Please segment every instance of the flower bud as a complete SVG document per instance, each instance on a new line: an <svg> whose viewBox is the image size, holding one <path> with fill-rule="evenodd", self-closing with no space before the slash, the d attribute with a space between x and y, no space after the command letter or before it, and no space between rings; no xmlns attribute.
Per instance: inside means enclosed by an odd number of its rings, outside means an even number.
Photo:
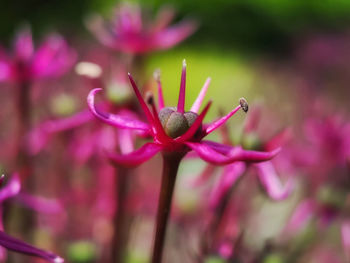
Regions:
<svg viewBox="0 0 350 263"><path fill-rule="evenodd" d="M178 137L182 135L191 127L198 116L196 113L192 112L187 112L183 114L179 112L176 111L176 108L170 107L166 107L161 110L158 115L166 134L172 138L174 138Z"/></svg>

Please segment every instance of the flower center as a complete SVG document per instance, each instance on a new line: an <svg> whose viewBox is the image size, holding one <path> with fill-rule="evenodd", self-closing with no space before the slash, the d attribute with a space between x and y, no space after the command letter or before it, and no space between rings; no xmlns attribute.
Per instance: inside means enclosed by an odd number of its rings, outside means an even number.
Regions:
<svg viewBox="0 0 350 263"><path fill-rule="evenodd" d="M178 137L184 134L193 124L198 116L196 113L189 111L191 112L186 112L183 114L177 111L175 107L165 107L160 111L158 115L165 132L169 137L174 138Z"/></svg>

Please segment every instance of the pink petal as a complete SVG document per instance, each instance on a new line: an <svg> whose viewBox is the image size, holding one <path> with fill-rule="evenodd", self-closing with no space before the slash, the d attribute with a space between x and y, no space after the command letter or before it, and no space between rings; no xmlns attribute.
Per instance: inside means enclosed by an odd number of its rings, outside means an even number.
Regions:
<svg viewBox="0 0 350 263"><path fill-rule="evenodd" d="M98 118L106 123L119 128L125 128L139 130L148 131L150 130L150 126L143 122L136 119L120 115L111 114L98 111L98 110L95 105L95 94L103 89L93 89L89 94L87 99L88 105L92 113Z"/></svg>
<svg viewBox="0 0 350 263"><path fill-rule="evenodd" d="M222 125L238 111L241 107L240 105L239 105L228 114L225 116L219 119L208 125L208 126L205 131L207 135L208 134L212 132L218 128Z"/></svg>
<svg viewBox="0 0 350 263"><path fill-rule="evenodd" d="M172 47L181 42L189 36L194 33L198 26L196 25L198 24L193 21L183 21L183 22L160 31L153 36L152 43L152 49L167 49Z"/></svg>
<svg viewBox="0 0 350 263"><path fill-rule="evenodd" d="M179 96L178 100L177 111L181 113L184 113L185 103L186 84L186 61L184 58L183 63L180 87Z"/></svg>
<svg viewBox="0 0 350 263"><path fill-rule="evenodd" d="M160 76L160 71L159 69L154 72L154 77L157 83L158 87L158 104L159 110L163 109L165 105L164 100L163 94L161 81Z"/></svg>
<svg viewBox="0 0 350 263"><path fill-rule="evenodd" d="M200 158L207 162L212 163L218 165L224 165L232 163L238 161L255 162L259 162L268 160L274 157L280 150L280 149L275 150L271 152L247 151L239 147L232 147L230 154L224 155L218 152L207 144L202 143L198 143L186 142L185 144L195 151L196 151Z"/></svg>
<svg viewBox="0 0 350 263"><path fill-rule="evenodd" d="M29 255L41 258L53 263L63 263L64 261L63 259L52 253L32 246L18 239L12 237L8 235L4 232L0 230L0 246L5 247L6 249L20 253Z"/></svg>
<svg viewBox="0 0 350 263"><path fill-rule="evenodd" d="M155 113L153 118L152 114L146 104L141 95L141 94L138 89L135 82L130 73L128 73L128 76L131 83L133 89L142 108L147 118L153 129L152 130L153 134L157 136L157 140L158 139L165 143L172 143L173 141L172 139L165 134L163 127L160 122L158 115L158 114Z"/></svg>
<svg viewBox="0 0 350 263"><path fill-rule="evenodd" d="M198 96L192 106L190 111L197 113L198 113L199 110L202 104L204 98L206 94L211 81L211 78L207 78L207 79L200 92Z"/></svg>
<svg viewBox="0 0 350 263"><path fill-rule="evenodd" d="M246 169L246 166L244 162L239 162L225 166L223 173L220 178L218 183L215 187L211 195L209 200L209 204L211 209L215 209L222 201L222 200L227 193L233 186L235 183L243 174Z"/></svg>
<svg viewBox="0 0 350 263"><path fill-rule="evenodd" d="M33 54L34 50L31 31L29 27L22 29L17 35L15 42L15 56L19 59L23 61L29 61L31 58Z"/></svg>
<svg viewBox="0 0 350 263"><path fill-rule="evenodd" d="M164 29L170 24L173 19L175 15L174 9L167 6L166 7L162 7L158 13L154 23L152 27L152 32L159 32L159 31Z"/></svg>
<svg viewBox="0 0 350 263"><path fill-rule="evenodd" d="M58 77L62 75L68 71L73 65L76 60L77 56L76 52L69 48L65 40L61 36L57 35L51 35L46 39L35 54L33 59L32 68L33 74L37 77Z"/></svg>
<svg viewBox="0 0 350 263"><path fill-rule="evenodd" d="M152 143L147 143L144 145L139 149L131 153L123 155L115 154L111 153L107 153L108 158L119 165L126 166L136 166L146 161L152 157L160 151L161 151L162 147L159 145Z"/></svg>
<svg viewBox="0 0 350 263"><path fill-rule="evenodd" d="M342 222L341 229L342 240L343 246L347 260L349 261L350 259L350 220L346 220Z"/></svg>
<svg viewBox="0 0 350 263"><path fill-rule="evenodd" d="M10 79L11 73L11 66L9 58L7 56L5 51L0 47L0 82L4 81L8 81Z"/></svg>
<svg viewBox="0 0 350 263"><path fill-rule="evenodd" d="M122 154L126 154L132 152L134 149L134 140L131 131L127 129L119 129L118 131L119 147Z"/></svg>
<svg viewBox="0 0 350 263"><path fill-rule="evenodd" d="M0 189L0 203L4 202L6 199L11 198L15 196L20 192L21 188L21 184L20 179L18 174L13 174L10 179L5 186Z"/></svg>
<svg viewBox="0 0 350 263"><path fill-rule="evenodd" d="M20 202L20 203L28 208L40 213L49 214L62 214L64 211L63 207L61 203L54 199L48 199L43 197L33 196L29 194L24 193L20 193L16 196L16 200Z"/></svg>
<svg viewBox="0 0 350 263"><path fill-rule="evenodd" d="M271 198L275 200L282 200L288 197L292 191L294 187L294 182L290 177L283 187L281 181L280 181L272 163L270 162L262 162L254 165L257 168L258 172L258 176L262 184Z"/></svg>
<svg viewBox="0 0 350 263"><path fill-rule="evenodd" d="M285 230L289 233L297 233L306 226L307 223L311 218L314 214L317 208L316 204L313 200L309 199L305 199L297 206L287 224Z"/></svg>

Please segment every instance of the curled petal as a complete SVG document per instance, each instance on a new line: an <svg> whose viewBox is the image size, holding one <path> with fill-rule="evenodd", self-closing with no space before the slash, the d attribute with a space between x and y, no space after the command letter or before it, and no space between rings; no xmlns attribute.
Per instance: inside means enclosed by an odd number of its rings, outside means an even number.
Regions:
<svg viewBox="0 0 350 263"><path fill-rule="evenodd" d="M118 165L132 167L132 166L136 166L146 161L152 157L162 149L163 148L159 145L152 143L147 143L144 145L139 149L133 152L128 154L122 155L111 153L107 153L108 158L112 161L118 164Z"/></svg>
<svg viewBox="0 0 350 263"><path fill-rule="evenodd" d="M24 193L20 193L16 196L16 200L17 200L23 205L37 212L43 213L46 214L58 214L63 212L64 211L61 203L54 199L48 199L43 197L33 196L29 194Z"/></svg>
<svg viewBox="0 0 350 263"><path fill-rule="evenodd" d="M50 252L39 249L32 246L22 241L12 237L8 235L2 231L0 231L0 246L4 247L9 250L24 254L41 258L53 263L63 263L64 261L63 259L56 255Z"/></svg>
<svg viewBox="0 0 350 263"><path fill-rule="evenodd" d="M342 240L343 246L347 260L350 260L350 220L345 220L347 221L342 222L341 229Z"/></svg>
<svg viewBox="0 0 350 263"><path fill-rule="evenodd" d="M240 177L244 172L246 168L246 165L242 162L238 162L225 166L224 171L220 178L218 183L214 189L211 195L210 200L210 207L211 209L215 209L222 201L224 197L229 191L235 183Z"/></svg>
<svg viewBox="0 0 350 263"><path fill-rule="evenodd" d="M126 116L111 114L98 111L98 110L95 105L95 94L103 89L93 89L89 94L87 99L88 105L92 113L98 118L106 123L119 128L124 128L140 130L149 131L150 129L149 125L137 119Z"/></svg>
<svg viewBox="0 0 350 263"><path fill-rule="evenodd" d="M51 35L46 39L35 54L33 60L32 66L32 70L33 74L37 77L58 77L62 75L67 72L69 68L73 66L73 65L76 60L77 56L76 52L69 48L67 43L61 36L57 35Z"/></svg>
<svg viewBox="0 0 350 263"><path fill-rule="evenodd" d="M305 199L299 204L298 205L294 211L286 226L285 231L289 233L294 233L298 232L303 228L304 228L306 224L311 218L315 212L317 208L317 205L313 200L309 199Z"/></svg>
<svg viewBox="0 0 350 263"><path fill-rule="evenodd" d="M247 151L239 147L232 148L231 152L227 155L222 155L224 154L218 152L207 144L199 143L186 142L186 145L190 147L192 150L196 151L200 158L210 163L218 165L224 165L239 161L254 162L259 162L268 160L274 157L278 153L280 149L275 150L271 152Z"/></svg>
<svg viewBox="0 0 350 263"><path fill-rule="evenodd" d="M15 196L19 193L21 188L21 184L20 179L18 174L14 174L9 181L6 186L1 189L0 190L0 203L4 201L9 198L11 198Z"/></svg>
<svg viewBox="0 0 350 263"><path fill-rule="evenodd" d="M278 176L271 162L262 162L254 165L257 168L260 181L266 190L268 194L272 199L277 200L282 200L288 197L293 189L294 187L294 182L290 177L284 186L282 184L278 177Z"/></svg>

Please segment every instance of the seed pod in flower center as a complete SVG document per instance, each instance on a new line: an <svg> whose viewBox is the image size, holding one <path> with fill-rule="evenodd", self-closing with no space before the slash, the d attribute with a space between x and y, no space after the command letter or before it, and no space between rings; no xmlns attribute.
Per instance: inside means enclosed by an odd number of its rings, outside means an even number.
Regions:
<svg viewBox="0 0 350 263"><path fill-rule="evenodd" d="M191 126L194 122L198 116L196 113L192 112L186 112L183 114L177 111L175 107L164 107L159 113L159 118L161 122L166 134L172 138L175 138L180 136L184 134Z"/></svg>

